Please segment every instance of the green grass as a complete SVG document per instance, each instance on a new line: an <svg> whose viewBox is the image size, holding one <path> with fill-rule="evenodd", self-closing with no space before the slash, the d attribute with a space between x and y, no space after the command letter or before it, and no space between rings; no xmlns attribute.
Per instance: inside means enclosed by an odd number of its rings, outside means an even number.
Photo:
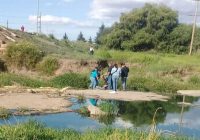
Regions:
<svg viewBox="0 0 200 140"><path fill-rule="evenodd" d="M27 87L31 87L35 88L48 86L48 83L42 80L38 79L30 78L26 76L13 74L9 73L0 73L0 86L4 86L19 85Z"/></svg>
<svg viewBox="0 0 200 140"><path fill-rule="evenodd" d="M200 55L196 54L192 56L184 55L166 54L151 52L140 52L134 53L136 52L120 51L110 50L106 51L98 50L100 53L97 53L96 59L98 59L100 54L105 57L107 54L111 55L107 59L116 63L125 62L129 66L130 70L128 81L128 89L130 90L145 91L149 91L166 94L176 93L177 90L192 89L200 89L200 79L198 75L200 74L200 63L199 61ZM105 53L104 56L102 53Z"/></svg>
<svg viewBox="0 0 200 140"><path fill-rule="evenodd" d="M6 125L0 126L0 139L5 140L17 140L15 139L22 140L51 140L102 140L152 140L187 140L190 138L184 137L174 137L168 136L170 137L164 137L162 136L158 133L151 134L151 138L148 133L140 131L136 131L128 129L124 130L118 129L109 128L105 128L97 130L89 130L83 133L80 133L76 131L70 129L60 130L44 127L46 126L44 125L34 121L30 121L28 122L23 124L19 124L11 126L12 125Z"/></svg>
<svg viewBox="0 0 200 140"><path fill-rule="evenodd" d="M44 57L42 61L37 65L37 69L40 71L41 71L42 74L47 75L53 75L55 71L59 68L59 64L58 59L52 57L46 56L48 57Z"/></svg>
<svg viewBox="0 0 200 140"><path fill-rule="evenodd" d="M89 83L88 77L84 75L73 73L67 73L63 75L58 76L48 80L41 79L31 78L27 76L19 75L8 73L0 73L0 86L7 86L18 85L22 86L35 88L44 87L50 87L63 88L68 86L76 88L87 88Z"/></svg>

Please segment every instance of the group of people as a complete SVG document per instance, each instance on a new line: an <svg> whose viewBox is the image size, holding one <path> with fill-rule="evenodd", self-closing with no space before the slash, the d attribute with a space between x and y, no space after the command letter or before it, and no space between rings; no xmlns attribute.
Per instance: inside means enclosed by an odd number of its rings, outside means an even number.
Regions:
<svg viewBox="0 0 200 140"><path fill-rule="evenodd" d="M127 76L128 78L129 68L124 64L126 63L121 63L121 66L119 66L116 64L112 65L112 64L109 65L108 70L106 74L102 76L102 78L104 81L105 82L104 89L113 90L109 93L116 93L117 89L118 81L120 77L121 79L122 89L125 90L126 90ZM101 76L100 77L101 68L100 70L97 66L90 74L90 79L91 83L90 84L90 88L95 89L97 87Z"/></svg>

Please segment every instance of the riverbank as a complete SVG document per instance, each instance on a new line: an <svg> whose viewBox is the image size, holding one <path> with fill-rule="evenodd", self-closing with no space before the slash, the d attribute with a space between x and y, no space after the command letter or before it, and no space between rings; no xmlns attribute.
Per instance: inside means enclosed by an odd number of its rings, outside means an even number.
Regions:
<svg viewBox="0 0 200 140"><path fill-rule="evenodd" d="M14 110L12 111L14 115L30 115L41 114L58 113L71 111L71 110L67 108L69 107L73 104L68 100L67 100L64 98L57 96L54 94L46 92L40 93L41 94L32 93L27 89L16 87L9 87L4 88L1 88L0 91L0 107L3 108L10 110ZM46 89L44 90L43 88L43 91L47 91Z"/></svg>
<svg viewBox="0 0 200 140"><path fill-rule="evenodd" d="M160 134L153 131L146 132L136 131L128 129L124 130L119 129L107 128L97 130L93 131L92 130L82 133L69 129L64 130L60 130L49 128L43 127L45 126L41 124L33 121L29 121L28 123L22 124L13 125L13 126L8 125L0 126L0 135L2 139L46 139L51 140L58 139L62 139L83 140L92 140L96 139L101 140L139 140L143 139L143 140L147 139L152 140L186 140L190 138L183 137L177 136L179 137L171 136L165 137Z"/></svg>
<svg viewBox="0 0 200 140"><path fill-rule="evenodd" d="M31 89L29 88L14 86L5 86L7 87L0 88L0 107L3 108L11 110L15 110L13 114L16 115L28 115L41 114L56 113L72 111L71 110L67 108L69 107L73 104L67 99L74 97L92 98L101 99L111 100L132 101L166 101L170 98L169 97L149 92L145 92L125 91L119 91L115 94L111 94L110 95L109 90L78 90L67 88L60 89L54 88L49 87L45 88L44 87Z"/></svg>

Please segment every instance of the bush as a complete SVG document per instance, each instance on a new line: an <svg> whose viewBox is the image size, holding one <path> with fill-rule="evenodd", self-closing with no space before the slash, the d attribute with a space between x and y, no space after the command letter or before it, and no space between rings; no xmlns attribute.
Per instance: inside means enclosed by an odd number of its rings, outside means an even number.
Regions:
<svg viewBox="0 0 200 140"><path fill-rule="evenodd" d="M9 64L17 67L20 68L24 67L28 69L34 69L37 63L42 59L43 55L34 45L28 42L23 41L15 44L11 44L8 48L5 55L6 59Z"/></svg>
<svg viewBox="0 0 200 140"><path fill-rule="evenodd" d="M44 74L48 75L52 75L56 69L57 70L59 67L59 63L57 59L55 58L50 57L46 57L38 64L37 68L38 66L39 71L40 71Z"/></svg>
<svg viewBox="0 0 200 140"><path fill-rule="evenodd" d="M88 88L89 80L90 79L86 76L80 74L72 73L66 73L66 74L58 76L52 79L50 82L51 83L53 87L62 88L67 87L65 86L69 86L77 88Z"/></svg>
<svg viewBox="0 0 200 140"><path fill-rule="evenodd" d="M9 118L11 114L11 113L8 109L1 107L0 108L0 118L5 119Z"/></svg>

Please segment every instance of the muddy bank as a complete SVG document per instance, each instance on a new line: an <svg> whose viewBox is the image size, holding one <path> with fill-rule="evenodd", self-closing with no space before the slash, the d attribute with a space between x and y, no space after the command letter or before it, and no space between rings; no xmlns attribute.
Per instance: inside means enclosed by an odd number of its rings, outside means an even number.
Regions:
<svg viewBox="0 0 200 140"><path fill-rule="evenodd" d="M42 94L24 93L4 93L6 94L1 93L0 96L0 107L2 107L10 110L14 110L13 113L15 115L29 115L46 114L53 113L68 112L72 110L68 109L72 104L71 102L63 98L55 97L57 98L48 96L48 94Z"/></svg>
<svg viewBox="0 0 200 140"><path fill-rule="evenodd" d="M16 115L24 115L45 114L54 113L67 112L72 111L67 107L69 107L73 104L68 100L66 99L73 97L83 96L86 98L95 98L111 100L132 101L155 101L153 100L162 101L166 101L170 98L169 97L149 92L148 93L144 92L126 91L118 91L117 94L112 94L107 90L79 90L71 89L68 87L62 89L58 89L49 87L45 87L41 88L33 89L22 87L12 86L8 86L6 87L0 88L0 107L7 108L5 109L17 110L13 113Z"/></svg>
<svg viewBox="0 0 200 140"><path fill-rule="evenodd" d="M95 98L106 99L113 100L130 101L166 101L170 98L167 96L159 95L155 93L149 92L145 92L127 91L118 91L117 94L112 94L107 90L97 90L99 89L93 90L72 90L68 89L70 90L65 90L60 94L63 96L85 96L87 98Z"/></svg>

